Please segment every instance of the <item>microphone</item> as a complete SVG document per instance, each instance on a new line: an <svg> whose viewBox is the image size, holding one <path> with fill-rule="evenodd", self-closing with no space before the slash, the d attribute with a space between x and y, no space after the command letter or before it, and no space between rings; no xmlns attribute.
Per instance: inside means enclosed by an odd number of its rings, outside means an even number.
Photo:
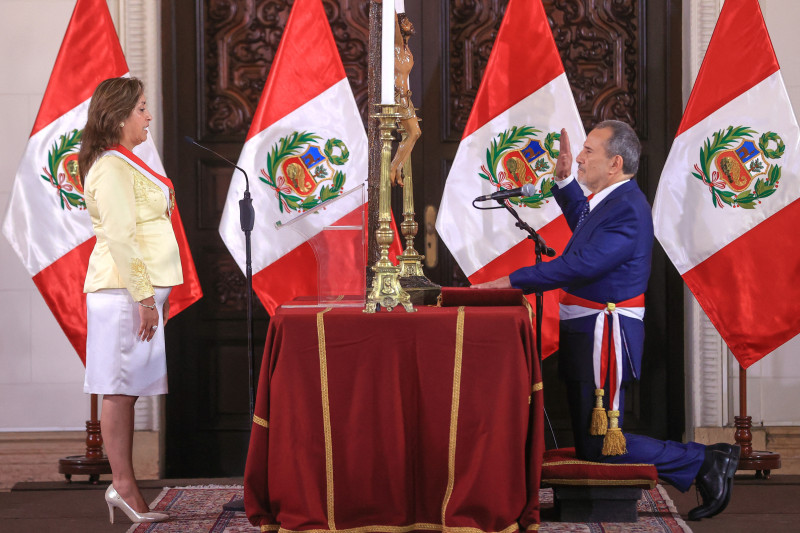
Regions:
<svg viewBox="0 0 800 533"><path fill-rule="evenodd" d="M501 190L491 194L477 197L474 201L499 200L504 200L508 198L523 196L533 196L536 192L535 186L529 183L521 187L512 189Z"/></svg>
<svg viewBox="0 0 800 533"><path fill-rule="evenodd" d="M239 201L240 213L240 225L242 230L246 235L248 240L247 251L249 256L249 232L253 230L255 214L249 189L249 180L245 170L215 151L197 142L191 137L187 135L183 138L187 143L195 145L213 154L222 160L239 170L244 174L246 182L246 187L243 195L243 199ZM249 260L248 258L248 269L249 267Z"/></svg>
<svg viewBox="0 0 800 533"><path fill-rule="evenodd" d="M217 152L213 150L208 147L201 144L196 141L191 137L187 135L183 138L187 143L195 145L213 154L230 165L241 171L244 174L246 182L246 191L249 192L249 180L246 172L240 167Z"/></svg>

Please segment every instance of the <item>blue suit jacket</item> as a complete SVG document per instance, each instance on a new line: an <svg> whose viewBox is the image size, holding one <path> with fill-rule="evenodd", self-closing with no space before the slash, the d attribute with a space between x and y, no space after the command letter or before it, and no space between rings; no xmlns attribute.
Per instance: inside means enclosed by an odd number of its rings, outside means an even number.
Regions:
<svg viewBox="0 0 800 533"><path fill-rule="evenodd" d="M519 269L510 275L511 285L528 293L562 288L569 293L598 303L619 302L635 297L645 292L650 274L653 233L651 207L633 179L618 187L590 211L580 228L575 231L579 216L587 200L575 179L564 188L553 188L554 196L560 206L573 233L562 255L548 262ZM592 351L595 316L560 321L559 366L561 377L566 380L592 381ZM620 321L624 339L624 357L628 362L623 371L623 380L637 379L640 375L644 336L644 326L641 321L621 316Z"/></svg>

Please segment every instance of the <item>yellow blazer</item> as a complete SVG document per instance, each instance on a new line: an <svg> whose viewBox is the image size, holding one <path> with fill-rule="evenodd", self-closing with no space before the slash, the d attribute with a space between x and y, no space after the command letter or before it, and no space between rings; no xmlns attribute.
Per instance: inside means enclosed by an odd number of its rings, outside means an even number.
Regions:
<svg viewBox="0 0 800 533"><path fill-rule="evenodd" d="M99 158L90 169L84 187L84 197L97 240L90 258L83 292L90 292L110 288L126 288L136 302L154 295L153 286L169 287L183 283L183 279L178 246L170 219L168 200L161 188L120 157L108 155Z"/></svg>

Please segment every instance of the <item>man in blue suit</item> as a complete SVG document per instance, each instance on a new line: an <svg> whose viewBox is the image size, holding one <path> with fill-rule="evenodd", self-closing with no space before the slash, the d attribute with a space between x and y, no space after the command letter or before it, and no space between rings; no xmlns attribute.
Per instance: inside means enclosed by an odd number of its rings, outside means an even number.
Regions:
<svg viewBox="0 0 800 533"><path fill-rule="evenodd" d="M624 402L624 384L640 377L644 337L644 295L649 280L654 233L650 205L632 178L637 172L641 147L637 136L629 125L618 121L603 121L590 132L578 157L577 179L571 176L572 156L566 130L561 131L561 149L556 166L556 185L553 192L573 233L562 255L549 262L522 268L503 278L475 286L479 288L520 288L529 293L561 288L565 291L560 310L559 375L566 382L576 453L583 460L622 463L647 463L656 465L659 476L685 492L695 480L704 503L689 512L689 518L694 520L719 514L729 502L733 476L738 465L739 447L726 444L707 446L693 442L660 441L649 437L621 432ZM579 182L592 193L587 199Z"/></svg>

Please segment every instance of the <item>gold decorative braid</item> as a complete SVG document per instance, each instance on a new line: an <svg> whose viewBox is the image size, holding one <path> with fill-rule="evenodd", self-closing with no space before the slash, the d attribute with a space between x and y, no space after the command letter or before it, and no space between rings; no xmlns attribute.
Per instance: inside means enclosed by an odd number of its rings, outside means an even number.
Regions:
<svg viewBox="0 0 800 533"><path fill-rule="evenodd" d="M532 524L528 526L527 525L526 531L537 531L540 529L540 525L538 524Z"/></svg>
<svg viewBox="0 0 800 533"><path fill-rule="evenodd" d="M606 467L619 467L642 466L655 466L651 464L631 463L621 463L617 464L613 463L604 463L576 460L566 460L564 461L545 462L541 465L544 466L575 465L590 465Z"/></svg>
<svg viewBox="0 0 800 533"><path fill-rule="evenodd" d="M334 487L332 459L332 444L327 367L327 361L324 324L323 315L332 309L327 308L317 313L316 318L320 367L321 389L325 451L326 482L327 494L327 507L328 525L331 531L336 529L334 515Z"/></svg>
<svg viewBox="0 0 800 533"><path fill-rule="evenodd" d="M131 292L136 295L141 295L143 299L155 294L145 263L139 257L135 257L130 259L130 285L133 290Z"/></svg>
<svg viewBox="0 0 800 533"><path fill-rule="evenodd" d="M528 400L529 406L532 402L532 396L535 392L543 390L543 383L541 382L536 382L532 387L532 394L528 396Z"/></svg>
<svg viewBox="0 0 800 533"><path fill-rule="evenodd" d="M542 484L558 485L581 486L634 486L647 485L651 488L656 487L656 482L648 479L632 480L611 480L589 479L541 479Z"/></svg>
<svg viewBox="0 0 800 533"><path fill-rule="evenodd" d="M456 442L457 435L458 413L460 398L460 389L463 355L463 341L465 310L465 306L459 306L457 317L455 352L450 425L448 459L448 481L442 508L441 518L443 528L445 525L446 509L454 487ZM451 527L446 529L450 531Z"/></svg>
<svg viewBox="0 0 800 533"><path fill-rule="evenodd" d="M256 424L265 428L269 428L269 426L268 421L254 414L253 418L253 422Z"/></svg>
<svg viewBox="0 0 800 533"><path fill-rule="evenodd" d="M522 305L527 309L529 317L529 321L530 321L532 327L535 327L534 318L535 320L535 313L532 306L531 305L527 298L523 295L522 298Z"/></svg>
<svg viewBox="0 0 800 533"><path fill-rule="evenodd" d="M448 533L510 533L519 530L519 525L515 522L499 532L489 532L473 527L446 527L441 524L423 523L416 523L403 526L374 525L352 528L335 530L338 533L408 533L421 530L426 531L445 531ZM261 525L261 531L277 531L280 533L330 533L334 530L317 529L299 531L284 529L277 525ZM527 527L527 531L538 530L538 523Z"/></svg>

